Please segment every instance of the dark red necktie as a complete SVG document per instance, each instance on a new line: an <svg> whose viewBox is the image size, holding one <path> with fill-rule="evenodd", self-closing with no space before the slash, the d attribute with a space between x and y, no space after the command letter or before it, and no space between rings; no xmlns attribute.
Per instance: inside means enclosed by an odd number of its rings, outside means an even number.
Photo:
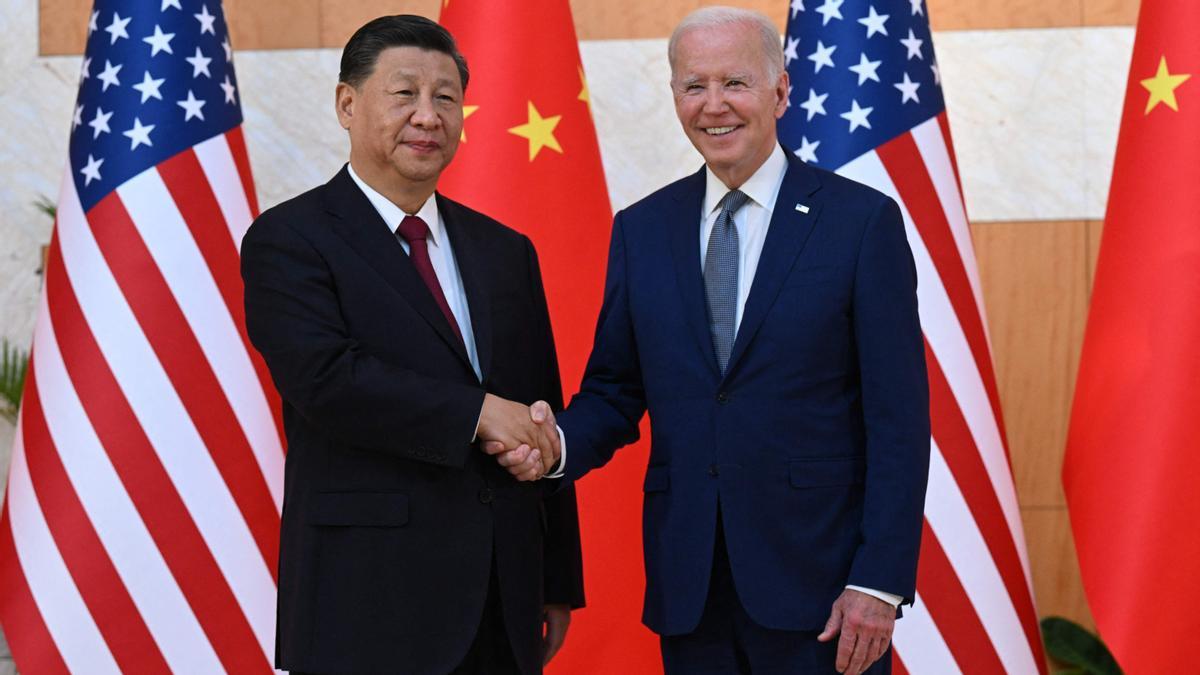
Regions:
<svg viewBox="0 0 1200 675"><path fill-rule="evenodd" d="M420 218L415 216L406 216L399 225L397 232L409 245L409 256L418 273L430 291L456 336L463 342L463 337L457 322L449 306L432 264L428 251L427 238L429 231L427 224Z"/></svg>

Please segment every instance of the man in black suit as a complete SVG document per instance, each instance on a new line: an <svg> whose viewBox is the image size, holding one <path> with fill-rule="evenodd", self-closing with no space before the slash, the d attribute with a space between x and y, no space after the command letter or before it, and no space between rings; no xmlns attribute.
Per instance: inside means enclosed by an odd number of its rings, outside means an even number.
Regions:
<svg viewBox="0 0 1200 675"><path fill-rule="evenodd" d="M462 102L469 72L449 33L420 16L391 16L373 20L354 33L343 53L336 99L337 116L351 140L350 162L328 183L270 209L255 221L241 245L248 331L282 395L288 447L281 540L276 667L322 673L537 673L563 641L570 610L584 603L575 496L567 490L548 498L539 483L519 483L509 472L535 479L558 462L559 446L552 425L536 425L550 410L525 406L541 399L561 407L561 390L548 314L535 252L528 238L435 192L438 178L455 154L462 127ZM537 447L518 467L503 467L477 447L484 439Z"/></svg>

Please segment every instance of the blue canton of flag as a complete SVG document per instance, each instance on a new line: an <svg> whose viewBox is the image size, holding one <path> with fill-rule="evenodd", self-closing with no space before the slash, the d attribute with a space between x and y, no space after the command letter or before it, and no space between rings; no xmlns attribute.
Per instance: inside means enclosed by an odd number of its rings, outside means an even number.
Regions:
<svg viewBox="0 0 1200 675"><path fill-rule="evenodd" d="M804 161L832 170L939 114L944 108L939 74L933 51L929 24L922 0L791 0L784 45L786 66L791 82L788 110L778 124L780 140Z"/></svg>
<svg viewBox="0 0 1200 675"><path fill-rule="evenodd" d="M89 34L80 75L80 86L73 119L69 153L73 177L85 212L129 178L198 143L238 126L242 121L228 32L220 1L154 0L135 2L97 0L89 21Z"/></svg>

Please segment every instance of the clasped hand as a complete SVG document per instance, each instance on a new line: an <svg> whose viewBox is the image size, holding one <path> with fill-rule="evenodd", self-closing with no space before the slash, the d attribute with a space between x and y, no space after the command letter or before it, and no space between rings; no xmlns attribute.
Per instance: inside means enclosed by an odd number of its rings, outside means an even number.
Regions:
<svg viewBox="0 0 1200 675"><path fill-rule="evenodd" d="M535 402L531 407L486 393L478 426L477 435L485 452L495 457L500 465L505 467L517 480L524 481L536 480L548 473L558 464L561 453L561 448L554 415L549 405L544 401Z"/></svg>

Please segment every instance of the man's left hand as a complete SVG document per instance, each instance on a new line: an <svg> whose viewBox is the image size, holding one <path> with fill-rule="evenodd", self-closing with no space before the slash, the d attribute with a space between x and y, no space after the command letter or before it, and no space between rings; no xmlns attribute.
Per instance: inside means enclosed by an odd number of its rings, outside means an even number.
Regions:
<svg viewBox="0 0 1200 675"><path fill-rule="evenodd" d="M816 638L822 642L829 642L840 632L836 664L837 671L846 675L860 675L886 652L891 640L897 609L885 602L870 595L851 589L845 589L833 605L831 614L824 631Z"/></svg>
<svg viewBox="0 0 1200 675"><path fill-rule="evenodd" d="M545 633L543 639L543 666L548 664L563 645L570 622L571 609L569 605L563 604L544 605L544 613Z"/></svg>

